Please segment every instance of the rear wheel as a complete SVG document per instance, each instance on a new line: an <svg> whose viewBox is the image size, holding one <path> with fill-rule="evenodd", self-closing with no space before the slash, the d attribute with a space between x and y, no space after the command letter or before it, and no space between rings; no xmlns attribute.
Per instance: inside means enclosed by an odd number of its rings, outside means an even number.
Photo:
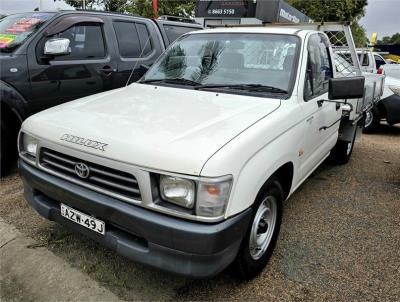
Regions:
<svg viewBox="0 0 400 302"><path fill-rule="evenodd" d="M264 268L267 264L271 256L277 241L282 218L283 191L278 179L273 177L267 181L253 206L253 216L236 258L233 265L236 272L241 279L251 279L258 275Z"/></svg>
<svg viewBox="0 0 400 302"><path fill-rule="evenodd" d="M378 127L380 123L380 119L381 119L379 110L375 105L372 109L367 112L366 113L365 118L365 122L363 132L366 133L372 132L375 131Z"/></svg>

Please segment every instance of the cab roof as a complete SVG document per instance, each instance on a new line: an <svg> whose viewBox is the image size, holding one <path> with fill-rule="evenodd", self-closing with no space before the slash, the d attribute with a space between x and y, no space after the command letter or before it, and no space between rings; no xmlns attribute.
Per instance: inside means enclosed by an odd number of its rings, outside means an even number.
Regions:
<svg viewBox="0 0 400 302"><path fill-rule="evenodd" d="M297 35L301 31L309 31L299 28L291 27L268 26L264 26L260 25L259 27L255 26L247 27L220 27L193 32L190 34L213 33L263 33L278 34L282 34Z"/></svg>

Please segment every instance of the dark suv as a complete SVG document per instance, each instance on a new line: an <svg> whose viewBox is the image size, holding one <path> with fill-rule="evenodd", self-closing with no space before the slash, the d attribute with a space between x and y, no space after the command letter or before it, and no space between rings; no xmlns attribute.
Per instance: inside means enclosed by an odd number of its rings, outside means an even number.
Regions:
<svg viewBox="0 0 400 302"><path fill-rule="evenodd" d="M138 80L169 44L186 32L201 29L201 25L185 22L175 22L168 19L153 20L130 15L90 11L62 11L60 12L35 12L11 15L1 20L0 25L0 88L1 110L1 174L4 175L17 154L16 147L17 133L23 120L34 113L65 102L93 94L124 86L128 83Z"/></svg>

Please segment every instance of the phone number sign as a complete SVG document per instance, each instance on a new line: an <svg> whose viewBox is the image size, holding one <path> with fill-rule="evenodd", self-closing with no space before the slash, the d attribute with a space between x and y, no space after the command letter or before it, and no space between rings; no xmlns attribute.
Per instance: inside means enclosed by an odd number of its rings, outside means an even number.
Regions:
<svg viewBox="0 0 400 302"><path fill-rule="evenodd" d="M251 0L235 1L207 1L201 0L196 2L196 17L235 17L239 18L248 17L255 17L255 9L256 5L255 1Z"/></svg>

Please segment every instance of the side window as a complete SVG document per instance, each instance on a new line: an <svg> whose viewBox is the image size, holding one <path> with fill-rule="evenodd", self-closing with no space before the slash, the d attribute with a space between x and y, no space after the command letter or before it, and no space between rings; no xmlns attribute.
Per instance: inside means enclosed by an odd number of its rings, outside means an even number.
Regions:
<svg viewBox="0 0 400 302"><path fill-rule="evenodd" d="M78 24L71 27L63 32L59 33L48 38L66 38L70 40L70 54L68 55L57 57L54 59L55 61L72 60L77 60L100 59L106 57L106 49L103 36L102 26L94 24Z"/></svg>
<svg viewBox="0 0 400 302"><path fill-rule="evenodd" d="M113 24L117 39L119 51L121 57L130 58L137 58L140 56L141 50L138 32L137 33L136 24L132 22L119 21L115 21Z"/></svg>
<svg viewBox="0 0 400 302"><path fill-rule="evenodd" d="M186 33L189 32L196 30L195 28L186 27L171 25L164 24L163 26L169 41L169 43L172 43L173 42L181 36Z"/></svg>
<svg viewBox="0 0 400 302"><path fill-rule="evenodd" d="M151 38L146 25L141 23L136 23L136 27L138 32L140 44L143 51L142 55L145 56L149 54L152 50L152 47Z"/></svg>
<svg viewBox="0 0 400 302"><path fill-rule="evenodd" d="M385 64L386 64L384 60L379 56L378 55L374 55L374 57L376 64L376 68L379 69L379 67Z"/></svg>
<svg viewBox="0 0 400 302"><path fill-rule="evenodd" d="M324 35L315 34L310 37L308 44L308 58L306 76L304 95L304 100L308 100L328 92L329 80L332 76L332 70L330 57L329 52L329 43L327 39Z"/></svg>
<svg viewBox="0 0 400 302"><path fill-rule="evenodd" d="M369 62L368 53L360 53L358 54L359 60L362 66L369 66Z"/></svg>

